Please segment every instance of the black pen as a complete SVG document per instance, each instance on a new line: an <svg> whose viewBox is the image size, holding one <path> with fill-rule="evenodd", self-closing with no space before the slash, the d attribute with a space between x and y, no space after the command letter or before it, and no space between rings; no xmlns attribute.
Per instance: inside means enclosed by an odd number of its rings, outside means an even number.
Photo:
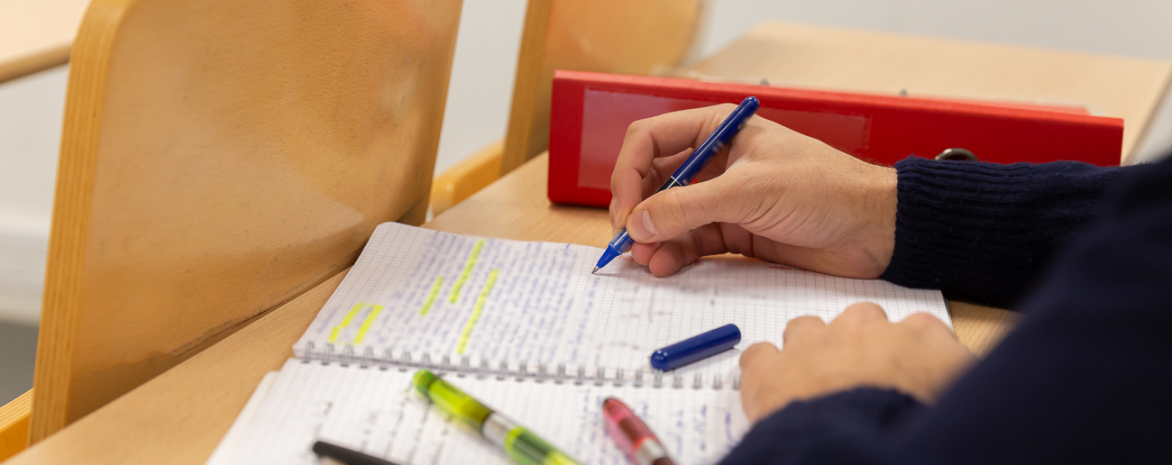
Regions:
<svg viewBox="0 0 1172 465"><path fill-rule="evenodd" d="M331 465L399 465L399 464L328 442L317 440L312 447L312 450L319 458L324 463Z"/></svg>

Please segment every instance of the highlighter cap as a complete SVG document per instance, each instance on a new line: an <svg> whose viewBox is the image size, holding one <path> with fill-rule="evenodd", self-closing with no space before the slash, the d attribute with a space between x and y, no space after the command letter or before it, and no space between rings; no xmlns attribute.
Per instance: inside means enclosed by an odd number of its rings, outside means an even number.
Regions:
<svg viewBox="0 0 1172 465"><path fill-rule="evenodd" d="M650 362L653 368L666 371L695 362L733 348L741 339L741 334L738 327L734 324L729 324L657 350L650 356Z"/></svg>
<svg viewBox="0 0 1172 465"><path fill-rule="evenodd" d="M485 420L493 411L427 369L417 371L413 379L413 384L416 390L442 410L465 422L479 430L483 426Z"/></svg>

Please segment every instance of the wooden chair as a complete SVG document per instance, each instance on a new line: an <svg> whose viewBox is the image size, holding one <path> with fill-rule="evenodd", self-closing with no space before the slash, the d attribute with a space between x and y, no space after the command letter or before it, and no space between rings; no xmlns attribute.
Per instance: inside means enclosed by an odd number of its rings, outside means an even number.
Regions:
<svg viewBox="0 0 1172 465"><path fill-rule="evenodd" d="M495 142L437 177L432 192L433 213L438 214L547 149L549 127L552 74L557 69L632 74L667 74L690 59L698 42L707 0L530 0L527 9L506 136L503 144Z"/></svg>
<svg viewBox="0 0 1172 465"><path fill-rule="evenodd" d="M30 418L26 395L0 412L9 429L0 433L0 443L19 436L23 417L32 443L38 441L223 338L351 265L377 223L396 220L419 225L424 220L458 25L460 0L348 0L332 2L301 0L95 0L87 11L73 48Z"/></svg>

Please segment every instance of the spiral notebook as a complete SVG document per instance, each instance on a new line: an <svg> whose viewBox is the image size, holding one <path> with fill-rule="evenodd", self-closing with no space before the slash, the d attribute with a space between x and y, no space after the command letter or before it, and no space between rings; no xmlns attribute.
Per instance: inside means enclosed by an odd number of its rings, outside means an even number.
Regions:
<svg viewBox="0 0 1172 465"><path fill-rule="evenodd" d="M590 463L624 463L617 449L602 437L600 402L607 395L617 395L633 406L663 438L680 463L711 463L732 447L747 428L739 402L739 353L754 342L767 341L780 345L785 323L796 316L815 315L828 321L852 303L867 301L880 303L894 322L916 312L928 312L951 324L944 301L939 291L907 289L884 281L841 278L745 259L704 259L668 278L656 278L624 256L594 275L590 272L602 249L585 246L469 237L391 223L379 225L358 261L294 347L294 356L269 385L262 384L213 459L213 463L316 463L307 449L315 437L324 437L406 463L468 463L467 457L509 463L474 434L454 425L408 391L411 373L421 367L448 374L456 385L535 430L577 458ZM742 341L734 350L667 373L652 370L648 358L654 349L732 322L742 330Z"/></svg>

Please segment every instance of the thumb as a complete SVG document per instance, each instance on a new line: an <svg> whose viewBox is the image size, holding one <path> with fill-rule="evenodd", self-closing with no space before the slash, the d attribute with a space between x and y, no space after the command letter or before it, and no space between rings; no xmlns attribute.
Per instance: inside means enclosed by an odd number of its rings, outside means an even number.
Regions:
<svg viewBox="0 0 1172 465"><path fill-rule="evenodd" d="M715 222L738 223L743 219L747 210L745 203L740 200L745 194L739 183L726 174L710 180L686 186L679 187L656 193L638 205L627 218L626 227L629 234L635 241L644 243L670 240L701 226Z"/></svg>

